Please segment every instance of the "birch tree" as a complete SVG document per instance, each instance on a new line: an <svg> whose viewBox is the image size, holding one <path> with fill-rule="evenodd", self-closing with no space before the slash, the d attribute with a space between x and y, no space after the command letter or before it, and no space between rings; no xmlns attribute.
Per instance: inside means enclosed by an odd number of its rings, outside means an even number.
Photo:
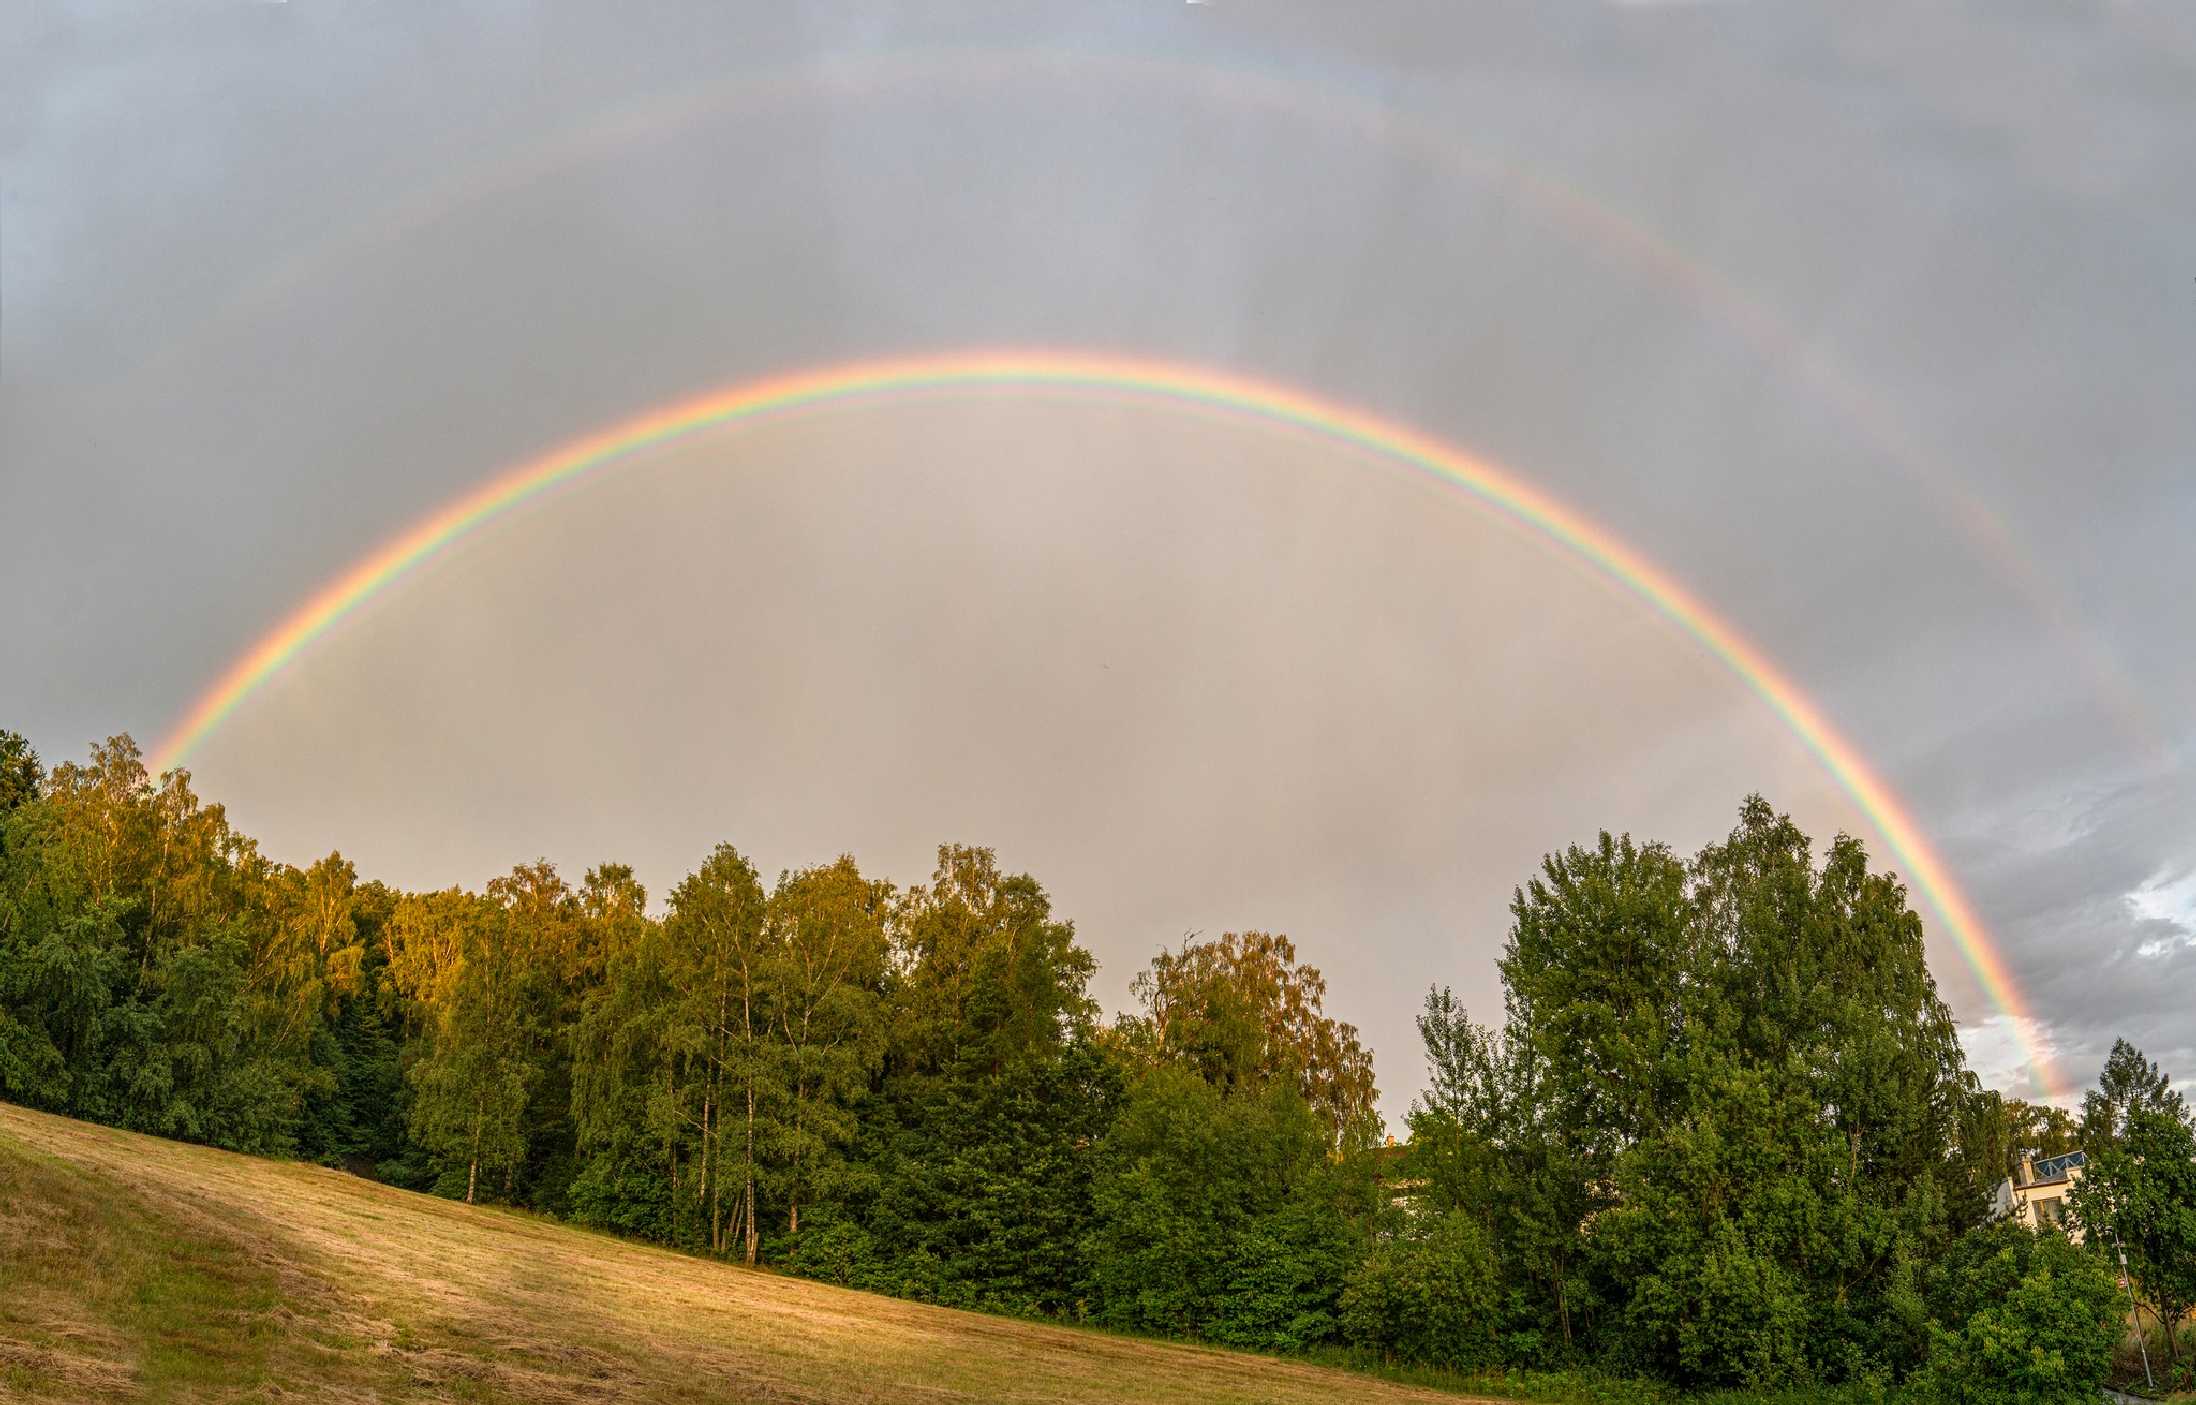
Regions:
<svg viewBox="0 0 2196 1405"><path fill-rule="evenodd" d="M759 1256L760 1236L756 1218L757 1138L765 1060L762 1045L769 1015L763 1004L766 969L763 887L752 864L729 844L719 846L697 870L673 889L664 930L669 983L679 996L673 1039L699 1067L697 1122L701 1156L693 1193L708 1213L710 1251L723 1255L737 1238L747 1263ZM728 1220L724 1194L729 1162L733 1193Z"/></svg>
<svg viewBox="0 0 2196 1405"><path fill-rule="evenodd" d="M1185 1062L1217 1087L1255 1090L1276 1081L1292 1087L1322 1116L1334 1145L1371 1143L1379 1129L1372 1059L1353 1027L1324 1012L1325 980L1316 968L1300 961L1288 937L1256 931L1185 943L1178 951L1161 951L1130 986L1143 1012L1119 1023L1126 1044L1152 1060Z"/></svg>
<svg viewBox="0 0 2196 1405"><path fill-rule="evenodd" d="M833 863L782 876L770 901L767 920L774 1091L782 1101L773 1150L784 1195L787 1233L798 1234L801 1207L817 1190L836 1151L852 1139L856 1124L850 1105L878 1063L883 1043L881 988L886 958L885 922L893 897L890 884L865 879L850 856Z"/></svg>
<svg viewBox="0 0 2196 1405"><path fill-rule="evenodd" d="M530 1029L525 954L513 940L509 915L495 903L452 891L401 902L390 923L391 965L418 1010L426 1051L407 1072L415 1093L409 1123L413 1138L447 1169L464 1166L464 1200L476 1200L483 1172L509 1174L525 1156L524 1115L539 1068L538 1047Z"/></svg>

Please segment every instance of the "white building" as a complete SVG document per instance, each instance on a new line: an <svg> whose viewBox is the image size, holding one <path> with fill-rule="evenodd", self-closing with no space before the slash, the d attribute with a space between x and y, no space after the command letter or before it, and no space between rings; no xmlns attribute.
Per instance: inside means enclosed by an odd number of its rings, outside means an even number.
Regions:
<svg viewBox="0 0 2196 1405"><path fill-rule="evenodd" d="M2023 1153L2018 1176L2003 1179L1997 1188L1992 1211L1992 1219L2013 1219L2032 1230L2050 1228L2061 1230L2075 1243L2081 1243L2083 1233L2067 1216L2067 1195L2081 1178L2086 1164L2086 1153L2077 1151L2039 1160L2031 1153Z"/></svg>

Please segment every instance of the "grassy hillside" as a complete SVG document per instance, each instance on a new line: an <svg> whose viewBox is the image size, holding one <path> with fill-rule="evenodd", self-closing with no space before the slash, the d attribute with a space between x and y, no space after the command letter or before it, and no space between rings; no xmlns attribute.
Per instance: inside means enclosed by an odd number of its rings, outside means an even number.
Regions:
<svg viewBox="0 0 2196 1405"><path fill-rule="evenodd" d="M1458 1398L1266 1357L1131 1340L915 1305L650 1249L503 1211L454 1204L310 1166L276 1163L149 1138L0 1105L0 1401L160 1400L765 1401L1454 1401Z"/></svg>

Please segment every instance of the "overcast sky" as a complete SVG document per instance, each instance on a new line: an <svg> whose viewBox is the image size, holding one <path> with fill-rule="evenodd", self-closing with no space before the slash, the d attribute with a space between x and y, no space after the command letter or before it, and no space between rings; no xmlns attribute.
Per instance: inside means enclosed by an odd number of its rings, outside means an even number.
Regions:
<svg viewBox="0 0 2196 1405"><path fill-rule="evenodd" d="M662 403L762 375L870 356L1027 344L1152 356L1258 377L1378 413L1481 454L1613 530L1762 646L1882 771L1974 900L2077 1086L2119 1033L2196 1081L2196 10L2170 0L1953 6L1093 0L1078 4L31 4L0 41L0 714L56 761L122 729L151 746L240 650L376 543L503 467ZM1374 1047L1391 1118L1420 1085L1413 1012L1431 982L1497 1018L1507 896L1546 851L1611 828L1696 849L1758 788L1814 832L1883 840L1759 700L1697 645L1562 551L1389 464L1273 428L1086 392L990 392L867 403L683 442L500 520L359 610L256 695L189 759L199 788L281 859L341 850L393 884L476 886L518 860L631 861L658 895L723 839L773 870L851 850L875 872L920 881L940 840L985 843L1043 880L1101 961L1108 1008L1158 944L1250 926L1289 932ZM1987 1080L2032 1094L2019 1046L1943 932L1932 963Z"/></svg>

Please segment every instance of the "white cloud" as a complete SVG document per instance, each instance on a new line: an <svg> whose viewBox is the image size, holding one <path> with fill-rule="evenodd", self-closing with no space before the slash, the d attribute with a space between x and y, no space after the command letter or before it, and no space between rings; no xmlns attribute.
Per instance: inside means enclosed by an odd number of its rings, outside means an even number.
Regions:
<svg viewBox="0 0 2196 1405"><path fill-rule="evenodd" d="M2032 1060L2032 1051L2055 1063L2061 1058L2045 1027L2034 1021L2000 1013L1960 1026L1959 1033L1969 1066L1985 1086L1995 1088L2009 1096L2035 1102L2059 1101L2071 1105L2074 1098L2053 1099Z"/></svg>
<svg viewBox="0 0 2196 1405"><path fill-rule="evenodd" d="M2196 947L2196 870L2173 878L2160 873L2126 895L2125 903L2131 913L2145 923L2162 923L2176 929L2178 943ZM2174 934L2147 939L2138 949L2138 956L2153 958L2167 954L2177 942Z"/></svg>

